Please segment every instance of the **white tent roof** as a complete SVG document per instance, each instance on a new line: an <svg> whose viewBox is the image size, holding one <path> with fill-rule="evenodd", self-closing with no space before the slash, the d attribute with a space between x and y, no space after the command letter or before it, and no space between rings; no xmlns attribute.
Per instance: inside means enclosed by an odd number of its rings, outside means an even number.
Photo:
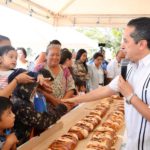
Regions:
<svg viewBox="0 0 150 150"><path fill-rule="evenodd" d="M82 48L89 49L97 48L98 50L98 42L97 42L93 40L92 40L81 33L76 31L76 30L71 29L71 28L64 27L60 27L56 29L54 34L53 39L59 39L57 40L61 41L62 45L62 47L71 48L78 49Z"/></svg>
<svg viewBox="0 0 150 150"><path fill-rule="evenodd" d="M38 53L38 51L45 51L48 44L51 40L58 39L62 43L62 47L77 49L81 48L90 49L97 48L98 45L96 41L90 39L84 35L78 32L73 28L61 27L53 27L50 25L41 21L22 14L13 10L0 6L0 16L1 20L0 29L0 34L8 36L11 40L13 46L18 47L23 47L27 48L29 47L31 48ZM10 16L11 13L11 18Z"/></svg>
<svg viewBox="0 0 150 150"><path fill-rule="evenodd" d="M146 16L150 17L150 7L149 9L150 1L148 0L1 0L0 3L7 6L20 11L27 14L41 19L53 25L57 26L61 26L66 25L73 26L77 25L84 26L124 26L129 20L133 18L142 16Z"/></svg>

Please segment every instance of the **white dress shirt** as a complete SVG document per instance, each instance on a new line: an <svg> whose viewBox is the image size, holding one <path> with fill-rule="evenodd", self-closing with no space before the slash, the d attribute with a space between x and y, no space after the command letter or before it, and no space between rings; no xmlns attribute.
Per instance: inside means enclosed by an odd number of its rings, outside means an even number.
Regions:
<svg viewBox="0 0 150 150"><path fill-rule="evenodd" d="M127 136L127 143L126 150L150 150L150 122L145 119L134 107L135 106L131 105L125 104L125 116L126 120ZM134 63L128 65L127 78L128 81L132 86L134 90L134 92L145 104L150 105L150 54L149 54L139 61L138 65ZM117 87L119 75L108 85L112 90L118 91L118 85Z"/></svg>
<svg viewBox="0 0 150 150"><path fill-rule="evenodd" d="M116 77L118 74L119 76L121 72L121 68L120 65L116 59L112 59L114 60L111 60L107 66L107 78L112 78L112 79Z"/></svg>
<svg viewBox="0 0 150 150"><path fill-rule="evenodd" d="M94 63L88 66L88 71L90 76L89 83L89 89L92 90L93 90L99 87L99 85L103 85L104 81L104 73L102 68L101 67L97 68Z"/></svg>

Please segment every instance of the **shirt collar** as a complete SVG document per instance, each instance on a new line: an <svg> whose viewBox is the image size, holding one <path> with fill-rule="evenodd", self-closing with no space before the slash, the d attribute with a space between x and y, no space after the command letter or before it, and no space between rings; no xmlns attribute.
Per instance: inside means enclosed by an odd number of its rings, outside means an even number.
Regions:
<svg viewBox="0 0 150 150"><path fill-rule="evenodd" d="M150 54L147 55L136 63L132 62L128 63L131 65L136 67L137 68L140 66L146 66L150 64Z"/></svg>
<svg viewBox="0 0 150 150"><path fill-rule="evenodd" d="M94 62L93 65L96 69L100 69L99 68L100 66L97 68L97 67Z"/></svg>
<svg viewBox="0 0 150 150"><path fill-rule="evenodd" d="M146 66L150 64L150 54L147 55L143 58L140 60L139 60L138 64L141 66L142 65Z"/></svg>

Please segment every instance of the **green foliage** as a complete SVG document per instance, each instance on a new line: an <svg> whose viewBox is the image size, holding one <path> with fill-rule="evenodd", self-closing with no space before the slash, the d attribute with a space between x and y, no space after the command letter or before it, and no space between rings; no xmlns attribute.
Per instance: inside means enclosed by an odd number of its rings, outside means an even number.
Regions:
<svg viewBox="0 0 150 150"><path fill-rule="evenodd" d="M33 52L33 48L32 50L29 46L27 49L26 47L27 55L28 59L33 61L34 56L38 55L37 54L34 50Z"/></svg>
<svg viewBox="0 0 150 150"><path fill-rule="evenodd" d="M79 28L76 30L84 34L90 38L97 41L99 43L106 43L106 47L108 47L111 51L113 56L115 56L116 52L120 49L120 45L122 36L123 29L121 28Z"/></svg>

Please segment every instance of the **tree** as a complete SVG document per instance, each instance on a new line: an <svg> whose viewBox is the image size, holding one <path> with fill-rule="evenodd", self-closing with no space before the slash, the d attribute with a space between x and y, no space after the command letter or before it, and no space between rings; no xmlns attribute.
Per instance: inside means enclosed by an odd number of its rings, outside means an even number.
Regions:
<svg viewBox="0 0 150 150"><path fill-rule="evenodd" d="M110 48L111 51L113 56L115 56L116 52L120 49L120 45L122 36L122 33L123 29L121 28L77 28L77 32L78 31L84 34L90 38L97 41L99 43L106 43L106 47Z"/></svg>

